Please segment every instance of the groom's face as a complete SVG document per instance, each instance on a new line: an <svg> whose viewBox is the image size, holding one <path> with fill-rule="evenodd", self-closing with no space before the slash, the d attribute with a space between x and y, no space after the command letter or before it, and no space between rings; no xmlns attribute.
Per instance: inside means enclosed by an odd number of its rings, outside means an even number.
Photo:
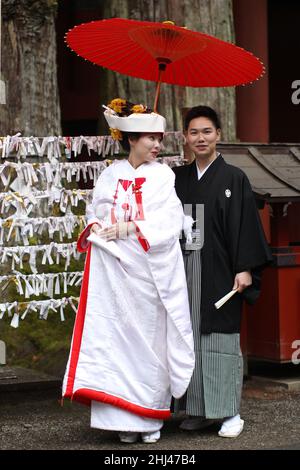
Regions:
<svg viewBox="0 0 300 470"><path fill-rule="evenodd" d="M188 127L186 134L186 139L189 146L196 158L210 158L215 154L216 150L216 145L220 138L221 133L220 129L216 129L215 126L211 120L205 117L198 117L191 120Z"/></svg>

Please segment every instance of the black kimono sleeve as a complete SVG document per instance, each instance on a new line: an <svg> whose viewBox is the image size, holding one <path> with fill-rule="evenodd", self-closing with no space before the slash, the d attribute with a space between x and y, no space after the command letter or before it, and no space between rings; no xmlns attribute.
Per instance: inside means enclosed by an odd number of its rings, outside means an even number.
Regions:
<svg viewBox="0 0 300 470"><path fill-rule="evenodd" d="M227 216L226 225L226 236L227 244L231 256L233 272L237 273L245 271L251 271L252 277L252 285L243 291L242 297L249 303L254 303L260 292L260 288L261 270L272 261L272 257L271 252L267 244L253 193L248 178L243 172L240 176L234 179L232 194L232 199Z"/></svg>

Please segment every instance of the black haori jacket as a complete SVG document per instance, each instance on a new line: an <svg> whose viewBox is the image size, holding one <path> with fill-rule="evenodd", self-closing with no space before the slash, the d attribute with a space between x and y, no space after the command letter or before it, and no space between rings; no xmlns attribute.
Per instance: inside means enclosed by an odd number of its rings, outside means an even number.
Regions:
<svg viewBox="0 0 300 470"><path fill-rule="evenodd" d="M256 205L255 199L247 176L238 168L226 163L220 154L215 161L211 164L200 180L198 180L196 162L189 165L174 168L176 179L175 185L177 194L183 204L193 204L193 215L197 204L204 204L204 243L201 253L202 265L201 288L201 333L217 332L222 333L236 333L240 331L242 304L243 298L249 303L254 303L260 292L260 275L261 269L272 261L272 256L266 241ZM251 270L254 283L241 294L236 294L218 310L214 307L214 303L232 290L235 274L247 270Z"/></svg>

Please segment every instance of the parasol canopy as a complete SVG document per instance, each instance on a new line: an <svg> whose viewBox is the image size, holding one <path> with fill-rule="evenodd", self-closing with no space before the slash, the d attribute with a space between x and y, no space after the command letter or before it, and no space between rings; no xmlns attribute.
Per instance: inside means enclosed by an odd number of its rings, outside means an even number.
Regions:
<svg viewBox="0 0 300 470"><path fill-rule="evenodd" d="M206 34L189 30L183 27L179 27L168 21L163 23L139 21L119 18L113 18L86 23L76 26L66 34L66 41L70 48L78 54L93 63L123 74L147 80L192 87L219 87L240 85L252 82L262 76L264 72L264 67L261 61L251 53L235 45Z"/></svg>

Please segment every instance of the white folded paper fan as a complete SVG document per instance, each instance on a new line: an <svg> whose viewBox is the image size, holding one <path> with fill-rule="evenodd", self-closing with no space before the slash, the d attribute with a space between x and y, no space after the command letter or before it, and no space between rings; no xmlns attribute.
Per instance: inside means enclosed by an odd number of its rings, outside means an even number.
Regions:
<svg viewBox="0 0 300 470"><path fill-rule="evenodd" d="M237 289L236 289L234 290L233 290L228 293L218 301L214 304L216 308L217 309L218 309L224 305L237 291Z"/></svg>

